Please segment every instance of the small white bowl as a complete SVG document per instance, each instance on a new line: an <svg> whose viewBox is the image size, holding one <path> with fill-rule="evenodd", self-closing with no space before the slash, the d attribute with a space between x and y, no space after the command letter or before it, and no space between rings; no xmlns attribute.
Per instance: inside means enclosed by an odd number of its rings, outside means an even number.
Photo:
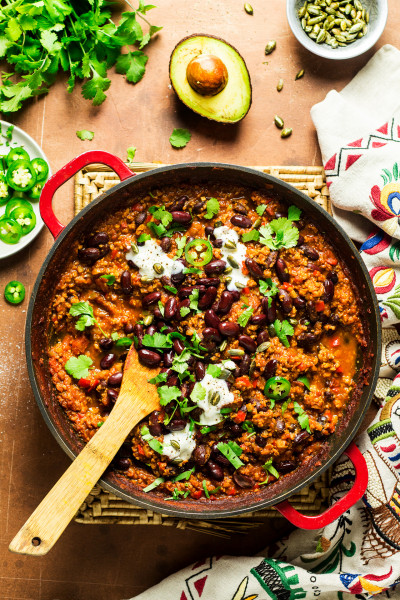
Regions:
<svg viewBox="0 0 400 600"><path fill-rule="evenodd" d="M388 14L388 0L361 0L363 7L370 12L370 19L366 35L345 47L332 48L328 45L324 43L318 44L308 36L306 32L302 29L301 20L298 15L298 11L304 4L305 0L287 0L287 18L292 31L299 42L307 49L311 52L319 56L330 59L341 60L354 58L368 51L377 41L381 35L385 27Z"/></svg>

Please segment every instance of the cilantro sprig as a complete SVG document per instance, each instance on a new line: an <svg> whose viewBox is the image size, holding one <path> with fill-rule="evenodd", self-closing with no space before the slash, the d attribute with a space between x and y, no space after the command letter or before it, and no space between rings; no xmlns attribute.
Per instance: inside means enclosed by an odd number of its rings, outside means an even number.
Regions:
<svg viewBox="0 0 400 600"><path fill-rule="evenodd" d="M218 443L217 448L231 463L236 470L245 464L238 458L242 455L242 450L239 445L232 441L228 441L227 443L223 442Z"/></svg>
<svg viewBox="0 0 400 600"><path fill-rule="evenodd" d="M262 468L272 475L277 479L280 477L279 473L276 469L272 464L273 459L271 458L266 461ZM269 475L268 475L266 480L261 483L260 484L260 485L264 485L269 483Z"/></svg>
<svg viewBox="0 0 400 600"><path fill-rule="evenodd" d="M274 326L276 334L279 339L285 347L289 347L290 345L289 341L287 336L291 336L294 334L294 330L291 324L287 320L279 321L277 318L274 322Z"/></svg>
<svg viewBox="0 0 400 600"><path fill-rule="evenodd" d="M92 359L85 355L81 355L77 357L72 357L66 362L64 367L66 372L70 375L75 379L79 379L87 377L89 373L89 369L93 363Z"/></svg>
<svg viewBox="0 0 400 600"><path fill-rule="evenodd" d="M299 232L296 226L292 223L300 219L301 210L293 205L288 208L288 218L282 217L273 220L259 229L261 236L259 240L261 244L265 245L272 250L278 250L282 248L290 248L296 246L299 238Z"/></svg>
<svg viewBox="0 0 400 600"><path fill-rule="evenodd" d="M259 287L260 293L268 298L268 305L270 308L272 301L272 297L276 295L277 294L279 290L277 286L272 280L271 278L267 278L264 282L264 280L259 280Z"/></svg>
<svg viewBox="0 0 400 600"><path fill-rule="evenodd" d="M299 424L302 429L306 429L308 433L312 433L311 432L309 424L309 418L308 416L302 407L295 401L293 404L294 408L294 410L297 414L298 416L298 420Z"/></svg>
<svg viewBox="0 0 400 600"><path fill-rule="evenodd" d="M99 324L97 320L94 316L93 309L90 304L84 301L81 301L72 305L69 311L69 314L74 317L79 317L75 324L75 328L79 331L84 331L86 327L92 326L96 324L104 336L107 337L107 335L104 331Z"/></svg>
<svg viewBox="0 0 400 600"><path fill-rule="evenodd" d="M238 324L242 327L246 326L254 311L255 310L251 307L247 307L239 316L237 320Z"/></svg>
<svg viewBox="0 0 400 600"><path fill-rule="evenodd" d="M206 206L206 212L204 216L207 219L211 219L219 213L220 207L219 201L215 198L211 198L207 201Z"/></svg>

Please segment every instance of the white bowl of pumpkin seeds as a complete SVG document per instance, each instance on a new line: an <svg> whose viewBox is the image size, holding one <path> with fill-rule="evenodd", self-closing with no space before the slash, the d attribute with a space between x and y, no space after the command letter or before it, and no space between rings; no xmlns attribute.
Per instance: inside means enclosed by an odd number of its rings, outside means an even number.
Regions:
<svg viewBox="0 0 400 600"><path fill-rule="evenodd" d="M388 0L287 0L287 16L289 24L297 40L306 48L313 53L325 58L340 60L353 58L362 54L368 50L377 42L385 27L388 14Z"/></svg>

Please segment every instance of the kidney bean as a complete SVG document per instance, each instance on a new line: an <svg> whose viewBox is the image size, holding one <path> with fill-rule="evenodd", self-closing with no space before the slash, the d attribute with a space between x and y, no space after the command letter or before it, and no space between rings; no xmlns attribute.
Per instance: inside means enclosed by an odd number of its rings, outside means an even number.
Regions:
<svg viewBox="0 0 400 600"><path fill-rule="evenodd" d="M225 269L227 265L226 261L217 259L218 260L213 260L206 265L204 267L204 271L205 271L207 275L217 274L221 274Z"/></svg>
<svg viewBox="0 0 400 600"><path fill-rule="evenodd" d="M181 298L187 298L193 293L194 287L195 286L184 286L186 287L181 287L178 292L178 297Z"/></svg>
<svg viewBox="0 0 400 600"><path fill-rule="evenodd" d="M182 270L181 272L175 273L171 275L171 283L174 285L179 285L183 282L186 277Z"/></svg>
<svg viewBox="0 0 400 600"><path fill-rule="evenodd" d="M301 235L299 235L298 240L296 246L299 247L303 245L305 240L304 241L304 237Z"/></svg>
<svg viewBox="0 0 400 600"><path fill-rule="evenodd" d="M189 314L184 317L181 316L180 309L186 307L184 308L189 308L190 306L190 300L188 299L186 299L179 302L177 310L175 317L176 320L179 321L183 320L187 316L189 316L190 312Z"/></svg>
<svg viewBox="0 0 400 600"><path fill-rule="evenodd" d="M109 350L113 347L114 343L115 342L111 339L113 338L101 338L99 341L99 345L102 350Z"/></svg>
<svg viewBox="0 0 400 600"><path fill-rule="evenodd" d="M254 325L261 326L265 325L267 323L267 319L266 315L262 314L258 314L260 315L253 315L250 319L250 323Z"/></svg>
<svg viewBox="0 0 400 600"><path fill-rule="evenodd" d="M110 248L108 244L107 244L100 246L100 258L101 258L107 255L110 250Z"/></svg>
<svg viewBox="0 0 400 600"><path fill-rule="evenodd" d="M255 352L256 351L257 345L255 341L250 336L246 335L239 335L238 339L239 343L245 350L251 354Z"/></svg>
<svg viewBox="0 0 400 600"><path fill-rule="evenodd" d="M163 319L163 316L158 306L154 308L153 313L154 317L157 319Z"/></svg>
<svg viewBox="0 0 400 600"><path fill-rule="evenodd" d="M114 353L110 353L106 355L101 359L100 364L101 369L106 370L110 369L111 367L114 363L116 359L116 355Z"/></svg>
<svg viewBox="0 0 400 600"><path fill-rule="evenodd" d="M217 248L221 248L223 245L223 240L219 239L213 239L215 240L211 240L213 247Z"/></svg>
<svg viewBox="0 0 400 600"><path fill-rule="evenodd" d="M174 222L183 225L187 225L192 222L192 218L189 212L183 211L172 211L171 214Z"/></svg>
<svg viewBox="0 0 400 600"><path fill-rule="evenodd" d="M272 298L271 301L270 306L268 306L268 298L263 298L262 300L262 304L263 310L266 315L268 323L273 323L276 319L276 302L275 298Z"/></svg>
<svg viewBox="0 0 400 600"><path fill-rule="evenodd" d="M278 277L281 283L288 282L290 279L290 275L287 266L286 262L281 258L280 257L276 260L275 269Z"/></svg>
<svg viewBox="0 0 400 600"><path fill-rule="evenodd" d="M244 228L250 228L252 224L252 222L250 218L246 216L242 215L233 215L230 220L231 224L237 227Z"/></svg>
<svg viewBox="0 0 400 600"><path fill-rule="evenodd" d="M196 285L200 285L208 287L212 286L218 288L221 282L219 278L213 277L215 278L199 278L196 283L198 284Z"/></svg>
<svg viewBox="0 0 400 600"><path fill-rule="evenodd" d="M221 335L218 329L208 327L204 329L203 328L202 334L204 339L207 340L215 341L215 342L219 343L223 340L222 339Z"/></svg>
<svg viewBox="0 0 400 600"><path fill-rule="evenodd" d="M243 432L242 428L238 424L230 422L230 423L227 424L227 426L230 432L236 437L242 434Z"/></svg>
<svg viewBox="0 0 400 600"><path fill-rule="evenodd" d="M105 232L99 232L87 238L87 246L93 247L97 247L101 245L107 244L109 241L109 237L107 233Z"/></svg>
<svg viewBox="0 0 400 600"><path fill-rule="evenodd" d="M239 291L238 290L234 290L230 292L232 294L233 300L234 302L239 300L241 295Z"/></svg>
<svg viewBox="0 0 400 600"><path fill-rule="evenodd" d="M178 376L176 375L172 372L171 371L167 378L167 384L169 387L173 387L177 385L178 381Z"/></svg>
<svg viewBox="0 0 400 600"><path fill-rule="evenodd" d="M180 355L184 351L185 347L183 343L180 339L175 338L173 341L173 347L176 354Z"/></svg>
<svg viewBox="0 0 400 600"><path fill-rule="evenodd" d="M274 463L277 469L280 473L287 473L292 471L297 467L297 463L293 460L285 460L287 461L282 461L278 463Z"/></svg>
<svg viewBox="0 0 400 600"><path fill-rule="evenodd" d="M195 448L193 455L194 462L199 466L201 467L205 465L208 459L209 455L209 450L206 446L201 444Z"/></svg>
<svg viewBox="0 0 400 600"><path fill-rule="evenodd" d="M319 253L312 247L306 244L302 244L304 245L300 246L300 250L302 250L305 256L310 260L314 261L318 260L319 256Z"/></svg>
<svg viewBox="0 0 400 600"><path fill-rule="evenodd" d="M264 368L263 375L263 377L267 380L275 376L277 369L278 363L276 359L270 359L266 364Z"/></svg>
<svg viewBox="0 0 400 600"><path fill-rule="evenodd" d="M210 460L209 460L207 464L207 469L210 477L216 481L222 481L224 477L224 474L222 469L219 465L214 462Z"/></svg>
<svg viewBox="0 0 400 600"><path fill-rule="evenodd" d="M324 288L325 292L323 298L324 301L329 302L333 299L334 293L334 285L332 281L333 280L327 279L324 282Z"/></svg>
<svg viewBox="0 0 400 600"><path fill-rule="evenodd" d="M205 203L203 201L199 201L195 203L193 207L193 212L198 213L203 209Z"/></svg>
<svg viewBox="0 0 400 600"><path fill-rule="evenodd" d="M134 325L134 327L133 332L136 337L140 339L141 338L143 337L144 333L144 329L142 324L138 323Z"/></svg>
<svg viewBox="0 0 400 600"><path fill-rule="evenodd" d="M204 314L204 320L206 325L213 328L218 329L221 322L219 318L213 309L208 309Z"/></svg>
<svg viewBox="0 0 400 600"><path fill-rule="evenodd" d="M239 365L239 376L248 375L250 370L251 358L249 354L245 354L242 359Z"/></svg>
<svg viewBox="0 0 400 600"><path fill-rule="evenodd" d="M171 238L167 237L163 237L162 239L161 237L161 247L164 252L169 252L171 248L172 242L171 243Z"/></svg>
<svg viewBox="0 0 400 600"><path fill-rule="evenodd" d="M310 300L310 301L307 302L307 312L309 319L312 323L314 323L318 320L318 316L317 312L315 308L314 302Z"/></svg>
<svg viewBox="0 0 400 600"><path fill-rule="evenodd" d="M293 445L298 445L307 440L310 436L310 434L305 430L300 431L295 437L293 441Z"/></svg>
<svg viewBox="0 0 400 600"><path fill-rule="evenodd" d="M334 271L332 271L327 274L327 279L329 279L335 286L338 282L338 276L336 272Z"/></svg>
<svg viewBox="0 0 400 600"><path fill-rule="evenodd" d="M219 326L219 330L221 334L227 337L234 337L238 335L240 331L240 328L238 324L234 322L224 321L226 322L221 322Z"/></svg>
<svg viewBox="0 0 400 600"><path fill-rule="evenodd" d="M282 309L285 314L289 314L291 311L293 306L293 302L291 297L289 293L285 290L281 289L279 289L278 296Z"/></svg>
<svg viewBox="0 0 400 600"><path fill-rule="evenodd" d="M215 239L214 231L214 227L210 225L206 225L204 231L205 231L205 235L211 239Z"/></svg>
<svg viewBox="0 0 400 600"><path fill-rule="evenodd" d="M187 195L182 195L176 200L170 209L170 212L175 211L181 211L183 208L185 204L189 199Z"/></svg>
<svg viewBox="0 0 400 600"><path fill-rule="evenodd" d="M298 346L306 348L307 350L311 350L314 344L318 341L318 337L315 334L311 333L303 333L298 336L297 341Z"/></svg>
<svg viewBox="0 0 400 600"><path fill-rule="evenodd" d="M294 297L296 298L292 298L293 303L297 310L300 310L305 308L306 304L305 300L299 296Z"/></svg>
<svg viewBox="0 0 400 600"><path fill-rule="evenodd" d="M175 316L177 309L178 303L176 298L174 297L170 297L165 304L164 311L164 317L166 320L170 320Z"/></svg>
<svg viewBox="0 0 400 600"><path fill-rule="evenodd" d="M197 361L195 367L195 371L196 379L197 381L201 381L204 377L206 373L206 368L203 362L199 361Z"/></svg>
<svg viewBox="0 0 400 600"><path fill-rule="evenodd" d="M97 261L100 257L100 252L99 248L90 247L88 248L80 249L78 252L79 259L84 263L88 264L92 264Z"/></svg>
<svg viewBox="0 0 400 600"><path fill-rule="evenodd" d="M163 361L164 367L169 368L172 366L174 353L172 352L174 351L170 350L163 353Z"/></svg>
<svg viewBox="0 0 400 600"><path fill-rule="evenodd" d="M214 448L211 453L211 456L212 460L219 464L220 466L225 467L229 467L231 463L230 462L224 455L217 450L214 451Z"/></svg>
<svg viewBox="0 0 400 600"><path fill-rule="evenodd" d="M275 264L278 257L278 251L271 251L267 257L265 263L265 268L272 268Z"/></svg>
<svg viewBox="0 0 400 600"><path fill-rule="evenodd" d="M161 298L161 292L156 291L145 295L142 299L142 304L144 308L146 308L158 302Z"/></svg>
<svg viewBox="0 0 400 600"><path fill-rule="evenodd" d="M248 213L248 209L242 204L238 202L236 203L235 203L233 207L234 211L243 215L245 215Z"/></svg>
<svg viewBox="0 0 400 600"><path fill-rule="evenodd" d="M135 222L137 226L142 225L145 221L147 216L147 212L145 211L141 211L143 212L139 212L135 217Z"/></svg>
<svg viewBox="0 0 400 600"><path fill-rule="evenodd" d="M134 329L134 325L131 323L125 323L124 326L124 331L125 335L128 335L133 333Z"/></svg>
<svg viewBox="0 0 400 600"><path fill-rule="evenodd" d="M264 330L258 334L257 339L257 344L258 346L269 340L269 336L270 337L267 329Z"/></svg>
<svg viewBox="0 0 400 600"><path fill-rule="evenodd" d="M180 431L186 428L187 422L185 419L179 418L173 418L166 427L169 431Z"/></svg>
<svg viewBox="0 0 400 600"><path fill-rule="evenodd" d="M279 419L276 421L275 428L275 432L279 434L283 433L283 432L285 429L285 424L283 420Z"/></svg>
<svg viewBox="0 0 400 600"><path fill-rule="evenodd" d="M113 464L117 470L125 471L129 469L131 465L129 458L125 457L116 456L113 460Z"/></svg>
<svg viewBox="0 0 400 600"><path fill-rule="evenodd" d="M146 330L146 334L152 336L157 332L157 328L156 326L152 324Z"/></svg>
<svg viewBox="0 0 400 600"><path fill-rule="evenodd" d="M161 356L157 353L153 351L146 349L140 349L138 352L138 356L141 363L147 366L151 367L155 367L160 365L161 361Z"/></svg>
<svg viewBox="0 0 400 600"><path fill-rule="evenodd" d="M287 218L288 215L287 212L279 212L279 211L275 213L274 218L274 219L283 218Z"/></svg>
<svg viewBox="0 0 400 600"><path fill-rule="evenodd" d="M266 446L267 442L267 438L263 437L261 434L257 434L254 439L255 439L255 443L260 447L263 448Z"/></svg>
<svg viewBox="0 0 400 600"><path fill-rule="evenodd" d="M110 388L107 391L107 396L109 400L113 403L115 403L117 399L119 394L119 390Z"/></svg>
<svg viewBox="0 0 400 600"><path fill-rule="evenodd" d="M235 471L232 477L236 484L237 485L241 488L245 489L249 489L253 487L254 485L254 480L250 477L241 473L240 471Z"/></svg>
<svg viewBox="0 0 400 600"><path fill-rule="evenodd" d="M216 288L212 286L207 288L205 292L199 300L198 305L199 309L203 310L209 307L215 301L217 294L217 288Z"/></svg>
<svg viewBox="0 0 400 600"><path fill-rule="evenodd" d="M139 270L139 269L135 263L131 260L127 260L127 263L130 268L135 270Z"/></svg>
<svg viewBox="0 0 400 600"><path fill-rule="evenodd" d="M120 278L120 282L123 294L125 295L129 295L133 292L133 287L131 281L131 275L129 271L123 271Z"/></svg>
<svg viewBox="0 0 400 600"><path fill-rule="evenodd" d="M247 258L245 261L245 265L246 265L250 273L254 278L258 279L263 277L263 271L261 267L259 266L255 260L251 258Z"/></svg>
<svg viewBox="0 0 400 600"><path fill-rule="evenodd" d="M216 343L211 340L207 340L203 339L201 343L201 346L205 348L207 352L209 352L210 353L215 351L216 347Z"/></svg>
<svg viewBox="0 0 400 600"><path fill-rule="evenodd" d="M122 381L123 373L121 372L116 372L109 377L107 381L107 385L110 387L120 387Z"/></svg>
<svg viewBox="0 0 400 600"><path fill-rule="evenodd" d="M217 312L224 315L228 314L231 309L233 302L233 296L231 292L226 290L222 292L219 302Z"/></svg>

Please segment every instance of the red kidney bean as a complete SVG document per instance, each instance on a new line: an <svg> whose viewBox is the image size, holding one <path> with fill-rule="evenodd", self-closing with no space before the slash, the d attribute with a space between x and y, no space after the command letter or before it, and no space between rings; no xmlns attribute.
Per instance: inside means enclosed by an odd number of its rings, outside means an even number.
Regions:
<svg viewBox="0 0 400 600"><path fill-rule="evenodd" d="M179 355L184 351L185 347L183 343L180 339L175 338L173 341L173 347L175 351L175 353Z"/></svg>
<svg viewBox="0 0 400 600"><path fill-rule="evenodd" d="M180 431L186 428L187 422L185 419L179 418L173 418L166 427L169 431Z"/></svg>
<svg viewBox="0 0 400 600"><path fill-rule="evenodd" d="M278 292L278 296L283 312L288 315L291 311L293 306L293 302L291 297L289 293L285 290L281 289L280 288Z"/></svg>
<svg viewBox="0 0 400 600"><path fill-rule="evenodd" d="M310 351L311 351L313 346L318 340L318 336L312 333L303 333L298 336L297 341L298 346L303 347Z"/></svg>
<svg viewBox="0 0 400 600"><path fill-rule="evenodd" d="M211 238L213 235L213 239L215 239L214 231L214 227L209 225L204 227L206 228L204 229L205 233L206 236Z"/></svg>
<svg viewBox="0 0 400 600"><path fill-rule="evenodd" d="M174 353L172 352L174 351L170 350L163 353L163 361L164 367L169 368L172 366Z"/></svg>
<svg viewBox="0 0 400 600"><path fill-rule="evenodd" d="M157 331L157 327L154 325L150 325L146 330L146 334L153 336Z"/></svg>
<svg viewBox="0 0 400 600"><path fill-rule="evenodd" d="M101 246L100 247L100 258L101 258L107 255L107 254L110 250L110 248L108 244L106 244Z"/></svg>
<svg viewBox="0 0 400 600"><path fill-rule="evenodd" d="M263 375L263 377L267 380L275 376L277 369L278 363L276 359L270 359L266 364L264 368Z"/></svg>
<svg viewBox="0 0 400 600"><path fill-rule="evenodd" d="M158 302L161 298L161 292L156 291L145 295L142 299L142 304L144 308L146 308Z"/></svg>
<svg viewBox="0 0 400 600"><path fill-rule="evenodd" d="M189 308L190 306L190 300L188 299L184 299L186 300L182 300L178 305L177 311L175 317L176 320L179 321L183 320L183 319L188 317L191 314L189 313L184 317L181 316L180 309L186 307L184 308Z"/></svg>
<svg viewBox="0 0 400 600"><path fill-rule="evenodd" d="M153 314L156 319L163 319L163 316L158 306L153 309Z"/></svg>
<svg viewBox="0 0 400 600"><path fill-rule="evenodd" d="M265 329L265 330L259 333L257 337L257 344L258 346L269 340L270 337L267 329Z"/></svg>
<svg viewBox="0 0 400 600"><path fill-rule="evenodd" d="M232 294L233 300L234 302L239 300L241 295L239 291L238 290L234 290L230 292Z"/></svg>
<svg viewBox="0 0 400 600"><path fill-rule="evenodd" d="M125 457L116 456L113 460L113 464L117 470L125 471L129 469L131 465L129 458Z"/></svg>
<svg viewBox="0 0 400 600"><path fill-rule="evenodd" d="M296 246L299 247L303 245L305 240L304 241L304 237L301 235L299 235L298 240Z"/></svg>
<svg viewBox="0 0 400 600"><path fill-rule="evenodd" d="M182 195L182 196L178 198L170 208L170 212L175 211L181 211L183 208L185 204L189 199L187 195Z"/></svg>
<svg viewBox="0 0 400 600"><path fill-rule="evenodd" d="M240 471L235 471L232 477L236 484L237 485L241 488L245 489L249 489L253 487L254 485L254 480L250 477L241 473Z"/></svg>
<svg viewBox="0 0 400 600"><path fill-rule="evenodd" d="M267 319L266 315L262 314L258 314L260 315L253 315L250 319L250 323L257 326L262 326L266 324L267 323Z"/></svg>
<svg viewBox="0 0 400 600"><path fill-rule="evenodd" d="M198 213L202 210L205 204L203 201L199 201L195 203L193 207L193 212Z"/></svg>
<svg viewBox="0 0 400 600"><path fill-rule="evenodd" d="M223 245L223 240L219 239L213 239L215 240L211 240L213 247L217 248L221 248Z"/></svg>
<svg viewBox="0 0 400 600"><path fill-rule="evenodd" d="M147 216L147 212L146 211L142 211L135 216L135 222L137 226L142 225L145 221Z"/></svg>
<svg viewBox="0 0 400 600"><path fill-rule="evenodd" d="M278 463L274 463L277 469L280 473L287 473L292 471L297 467L297 463L293 460L285 460L287 461L282 461Z"/></svg>
<svg viewBox="0 0 400 600"><path fill-rule="evenodd" d="M293 441L293 445L299 445L310 437L310 434L305 430L300 431L295 437Z"/></svg>
<svg viewBox="0 0 400 600"><path fill-rule="evenodd" d="M168 276L164 275L160 278L160 280L163 286L170 286L171 284L171 280Z"/></svg>
<svg viewBox="0 0 400 600"><path fill-rule="evenodd" d="M219 278L213 277L215 278L199 278L196 283L198 285L203 285L207 287L213 286L214 287L218 288L221 282Z"/></svg>
<svg viewBox="0 0 400 600"><path fill-rule="evenodd" d="M223 469L217 464L213 461L209 460L207 464L207 470L210 477L216 481L222 481L224 477Z"/></svg>
<svg viewBox="0 0 400 600"><path fill-rule="evenodd" d="M218 329L221 321L214 311L213 309L208 309L204 314L204 319L205 323L208 327L212 327Z"/></svg>
<svg viewBox="0 0 400 600"><path fill-rule="evenodd" d="M174 285L179 285L183 282L186 277L182 270L181 272L175 273L171 275L171 283Z"/></svg>
<svg viewBox="0 0 400 600"><path fill-rule="evenodd" d="M247 258L245 261L245 265L246 265L250 273L254 278L258 279L263 277L263 271L261 267L259 266L255 260L251 258Z"/></svg>
<svg viewBox="0 0 400 600"><path fill-rule="evenodd" d="M204 363L200 361L197 361L195 367L195 371L196 379L197 381L201 381L204 377L206 373L206 369Z"/></svg>
<svg viewBox="0 0 400 600"><path fill-rule="evenodd" d="M318 321L318 316L317 312L315 308L314 302L310 300L310 301L307 302L307 313L311 322L314 323Z"/></svg>
<svg viewBox="0 0 400 600"><path fill-rule="evenodd" d="M110 369L111 367L114 363L116 359L116 355L114 353L110 353L106 355L101 359L100 364L101 369L106 370Z"/></svg>
<svg viewBox="0 0 400 600"><path fill-rule="evenodd" d="M245 350L251 354L255 352L256 351L257 345L255 341L250 336L246 335L239 335L238 339L239 343Z"/></svg>
<svg viewBox="0 0 400 600"><path fill-rule="evenodd" d="M242 428L239 425L235 423L230 422L227 426L230 432L236 437L242 434L243 432Z"/></svg>
<svg viewBox="0 0 400 600"><path fill-rule="evenodd" d="M109 377L107 381L107 385L110 387L120 387L122 381L123 373L121 372L116 372Z"/></svg>
<svg viewBox="0 0 400 600"><path fill-rule="evenodd" d="M290 276L286 263L283 259L279 257L276 261L275 268L278 277L281 283L288 282L289 282L290 278Z"/></svg>
<svg viewBox="0 0 400 600"><path fill-rule="evenodd" d="M263 298L262 300L262 304L263 310L266 315L268 323L273 323L276 319L276 302L275 298L271 298L270 306L268 306L268 298Z"/></svg>
<svg viewBox="0 0 400 600"><path fill-rule="evenodd" d="M149 424L149 431L152 436L157 437L161 436L164 432L164 428L162 423L158 422L154 422L154 423Z"/></svg>
<svg viewBox="0 0 400 600"><path fill-rule="evenodd" d="M223 291L221 295L219 303L217 312L224 315L228 314L233 304L233 296L231 292L229 291Z"/></svg>
<svg viewBox="0 0 400 600"><path fill-rule="evenodd" d="M332 271L327 274L327 279L331 280L334 285L336 285L338 282L338 276L336 272L334 271Z"/></svg>
<svg viewBox="0 0 400 600"><path fill-rule="evenodd" d="M170 297L165 304L164 311L164 317L166 320L170 320L175 316L177 309L178 303L176 298L174 297Z"/></svg>
<svg viewBox="0 0 400 600"><path fill-rule="evenodd" d="M263 448L266 446L267 442L267 438L263 437L261 434L257 434L255 437L255 442L259 447Z"/></svg>
<svg viewBox="0 0 400 600"><path fill-rule="evenodd" d="M131 323L125 323L124 326L124 331L125 335L128 335L133 333L134 329L134 325Z"/></svg>
<svg viewBox="0 0 400 600"><path fill-rule="evenodd" d="M252 222L250 218L246 216L242 215L233 215L230 220L231 224L237 227L244 228L250 228L252 224Z"/></svg>
<svg viewBox="0 0 400 600"><path fill-rule="evenodd" d="M211 456L212 460L219 464L220 466L225 467L229 467L231 463L230 462L224 455L217 450L214 451L214 448L211 453Z"/></svg>
<svg viewBox="0 0 400 600"><path fill-rule="evenodd" d="M207 308L211 305L212 305L216 298L217 294L217 288L216 288L212 286L207 288L205 292L199 300L198 305L199 309L203 310Z"/></svg>
<svg viewBox="0 0 400 600"><path fill-rule="evenodd" d="M86 245L92 247L97 247L101 245L107 244L109 241L109 237L107 233L105 232L99 232L95 234L88 237L86 241Z"/></svg>
<svg viewBox="0 0 400 600"><path fill-rule="evenodd" d="M189 212L183 211L172 211L171 214L174 222L179 224L186 225L192 222L192 218Z"/></svg>
<svg viewBox="0 0 400 600"><path fill-rule="evenodd" d="M119 390L110 388L107 391L107 396L109 400L113 403L115 403L117 399L119 394Z"/></svg>
<svg viewBox="0 0 400 600"><path fill-rule="evenodd" d="M205 348L207 352L209 352L210 353L215 351L216 347L216 343L210 340L207 340L203 339L201 343L201 346Z"/></svg>
<svg viewBox="0 0 400 600"><path fill-rule="evenodd" d="M171 248L172 242L171 243L171 238L167 237L163 237L161 240L161 247L164 252L169 252Z"/></svg>
<svg viewBox="0 0 400 600"><path fill-rule="evenodd" d="M203 467L207 462L209 455L209 450L206 446L201 444L195 448L193 455L194 462L200 467Z"/></svg>
<svg viewBox="0 0 400 600"><path fill-rule="evenodd" d="M333 299L334 293L334 285L332 281L333 280L327 279L324 282L324 288L325 292L323 298L324 301L329 302Z"/></svg>
<svg viewBox="0 0 400 600"><path fill-rule="evenodd" d="M133 287L131 281L131 275L129 271L123 271L120 278L120 282L123 294L125 295L129 295L133 292Z"/></svg>
<svg viewBox="0 0 400 600"><path fill-rule="evenodd" d="M306 304L305 300L299 296L296 297L292 299L293 303L297 310L301 310L305 308Z"/></svg>
<svg viewBox="0 0 400 600"><path fill-rule="evenodd" d="M218 342L218 343L222 341L222 338L220 333L218 329L208 327L204 329L203 328L202 334L204 339L213 341Z"/></svg>
<svg viewBox="0 0 400 600"><path fill-rule="evenodd" d="M114 342L112 339L113 338L101 338L99 341L99 345L102 350L109 350L113 348Z"/></svg>
<svg viewBox="0 0 400 600"><path fill-rule="evenodd" d="M238 335L240 331L240 328L238 324L233 322L225 321L226 322L221 322L219 326L219 330L221 334L227 337L234 337Z"/></svg>
<svg viewBox="0 0 400 600"><path fill-rule="evenodd" d="M275 428L275 432L279 434L283 433L285 429L285 423L283 420L279 419L276 421Z"/></svg>
<svg viewBox="0 0 400 600"><path fill-rule="evenodd" d="M84 263L88 264L92 264L97 261L100 257L100 252L99 248L94 248L89 247L89 248L80 249L78 252L79 259Z"/></svg>
<svg viewBox="0 0 400 600"><path fill-rule="evenodd" d="M181 287L178 292L178 297L181 298L187 298L193 293L194 287L195 286L184 286L186 287Z"/></svg>
<svg viewBox="0 0 400 600"><path fill-rule="evenodd" d="M266 259L265 264L265 268L269 269L272 268L275 264L278 257L278 251L271 251Z"/></svg>
<svg viewBox="0 0 400 600"><path fill-rule="evenodd" d="M167 378L167 384L169 387L173 387L177 385L178 383L178 376L171 372L169 376Z"/></svg>
<svg viewBox="0 0 400 600"><path fill-rule="evenodd" d="M319 253L312 247L306 244L302 244L304 245L300 246L300 250L302 250L305 256L310 260L314 261L318 260L319 256Z"/></svg>
<svg viewBox="0 0 400 600"><path fill-rule="evenodd" d="M239 203L235 203L233 207L234 211L243 215L246 215L248 212L248 210L243 204Z"/></svg>
<svg viewBox="0 0 400 600"><path fill-rule="evenodd" d="M147 366L151 367L155 367L160 365L161 361L161 356L157 353L153 351L146 349L140 349L138 352L138 356L141 363Z"/></svg>
<svg viewBox="0 0 400 600"><path fill-rule="evenodd" d="M134 325L134 327L133 332L135 336L139 338L143 337L144 333L144 329L142 324L138 323Z"/></svg>
<svg viewBox="0 0 400 600"><path fill-rule="evenodd" d="M139 270L136 264L131 260L127 260L127 263L130 268L135 270Z"/></svg>
<svg viewBox="0 0 400 600"><path fill-rule="evenodd" d="M248 375L250 370L251 358L249 354L245 354L240 362L239 367L239 376Z"/></svg>
<svg viewBox="0 0 400 600"><path fill-rule="evenodd" d="M207 275L217 274L221 274L225 269L227 264L226 261L217 259L218 260L213 260L206 265L204 267L204 271L205 271Z"/></svg>

